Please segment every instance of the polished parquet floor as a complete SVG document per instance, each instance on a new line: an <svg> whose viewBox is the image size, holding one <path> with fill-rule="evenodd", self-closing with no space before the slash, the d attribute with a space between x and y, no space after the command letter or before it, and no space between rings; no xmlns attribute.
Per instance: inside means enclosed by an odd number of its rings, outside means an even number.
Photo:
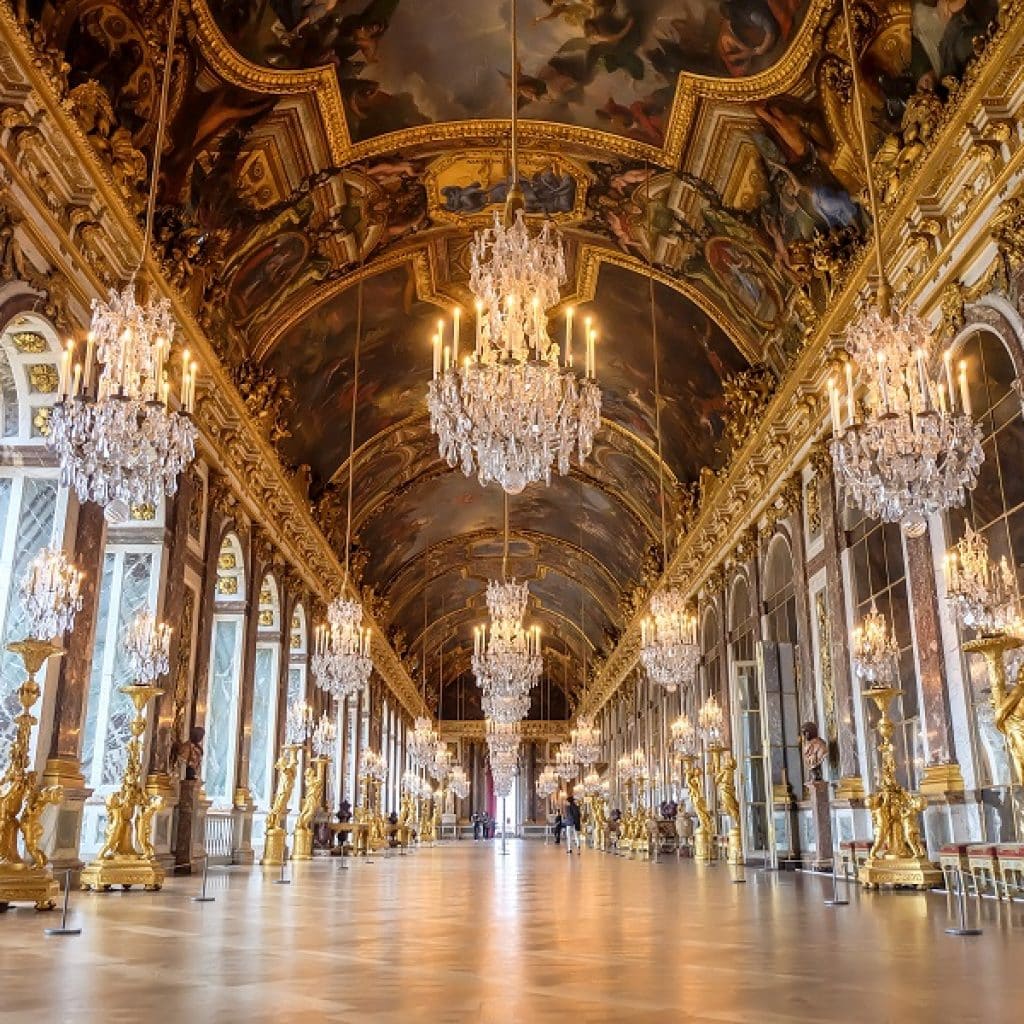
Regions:
<svg viewBox="0 0 1024 1024"><path fill-rule="evenodd" d="M337 861L296 865L293 885L277 886L260 869L222 868L210 871L211 904L191 903L198 879L173 879L161 894L73 895L72 915L84 930L79 938L45 938L42 929L56 917L19 909L0 916L0 1021L207 1024L328 1021L370 1023L404 1021L559 1022L849 1022L1020 1021L1024 1012L1024 903L1010 908L986 900L981 909L982 937L961 940L944 935L948 908L940 894L852 895L848 907L829 909L821 903L831 883L819 877L747 871L747 885L732 885L726 867L702 869L687 861L647 865L589 851L570 859L560 847L512 841L504 858L494 844L466 841L342 868Z"/></svg>

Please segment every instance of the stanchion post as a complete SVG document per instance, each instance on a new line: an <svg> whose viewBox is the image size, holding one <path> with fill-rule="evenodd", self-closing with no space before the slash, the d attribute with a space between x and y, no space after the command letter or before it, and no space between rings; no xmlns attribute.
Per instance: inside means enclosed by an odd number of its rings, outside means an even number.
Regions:
<svg viewBox="0 0 1024 1024"><path fill-rule="evenodd" d="M967 924L967 909L966 890L963 877L962 867L958 866L956 871L957 883L958 925L944 929L947 934L960 937L981 935L983 931L979 928L970 928Z"/></svg>
<svg viewBox="0 0 1024 1024"><path fill-rule="evenodd" d="M67 869L65 873L63 899L62 904L61 923L59 927L45 929L44 933L49 936L71 936L80 935L82 931L81 927L68 928L67 923L69 904L70 882L71 869Z"/></svg>
<svg viewBox="0 0 1024 1024"><path fill-rule="evenodd" d="M216 898L207 894L208 867L209 863L209 853L204 851L204 859L201 888L201 892L199 896L193 896L191 901L199 903L214 902Z"/></svg>
<svg viewBox="0 0 1024 1024"><path fill-rule="evenodd" d="M833 854L832 867L832 897L824 900L824 905L834 907L849 905L849 900L845 898L840 898L838 891L838 874L835 854ZM845 863L844 865L844 873L845 871Z"/></svg>
<svg viewBox="0 0 1024 1024"><path fill-rule="evenodd" d="M287 885L291 884L291 879L287 879L285 876L287 861L287 855L282 857L280 873L280 877L274 881L274 884L279 885Z"/></svg>

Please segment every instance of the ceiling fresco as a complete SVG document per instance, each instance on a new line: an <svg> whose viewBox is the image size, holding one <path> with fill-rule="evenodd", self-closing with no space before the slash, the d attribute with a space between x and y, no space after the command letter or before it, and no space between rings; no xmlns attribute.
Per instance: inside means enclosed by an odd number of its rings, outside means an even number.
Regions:
<svg viewBox="0 0 1024 1024"><path fill-rule="evenodd" d="M661 147L679 74L743 79L771 67L782 55L803 22L808 0L569 0L521 0L519 18L520 75L517 102L521 116L606 131ZM510 105L509 1L487 5L468 0L432 4L406 0L211 0L211 7L224 34L237 51L256 64L285 69L332 65L338 77L350 137L356 141L435 122L507 117Z"/></svg>
<svg viewBox="0 0 1024 1024"><path fill-rule="evenodd" d="M441 647L446 653L444 710L480 713L465 677L472 626L482 617L484 581L500 570L500 496L441 463L424 406L433 323L456 302L470 309L468 252L473 231L500 207L508 190L509 4L399 0L191 0L183 5L172 66L167 146L158 190L156 245L165 270L231 372L249 409L339 551L345 536L345 494L358 279L363 281L364 321L354 485L354 568L406 658L417 658L425 577L434 704ZM568 478L527 492L512 504L514 570L529 579L562 714L572 706L587 665L608 654L660 560L659 475L666 489L669 545L674 545L737 436L734 375L746 371L766 388L783 375L832 297L840 271L865 238L862 164L852 111L847 42L838 4L823 0L520 0L522 174L529 221L554 220L565 240L569 278L561 300L596 320L604 421L591 457ZM170 4L163 0L27 0L18 11L36 42L67 64L67 105L130 207L141 217ZM868 134L882 176L898 172L916 106L943 103L996 14L997 0L853 0L854 42L869 107ZM662 471L657 458L648 275L653 278L662 390ZM585 638L576 626L583 599Z"/></svg>

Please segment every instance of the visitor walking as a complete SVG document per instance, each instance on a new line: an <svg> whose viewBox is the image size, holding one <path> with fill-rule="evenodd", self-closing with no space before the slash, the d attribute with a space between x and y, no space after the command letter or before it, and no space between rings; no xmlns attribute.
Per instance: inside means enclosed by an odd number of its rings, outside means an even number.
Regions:
<svg viewBox="0 0 1024 1024"><path fill-rule="evenodd" d="M561 811L556 811L553 825L554 837L554 841L555 845L559 845L561 840L561 835L564 828L564 823Z"/></svg>
<svg viewBox="0 0 1024 1024"><path fill-rule="evenodd" d="M567 852L570 856L575 842L576 853L580 853L581 814L579 806L576 802L574 796L570 795L567 800L564 818Z"/></svg>

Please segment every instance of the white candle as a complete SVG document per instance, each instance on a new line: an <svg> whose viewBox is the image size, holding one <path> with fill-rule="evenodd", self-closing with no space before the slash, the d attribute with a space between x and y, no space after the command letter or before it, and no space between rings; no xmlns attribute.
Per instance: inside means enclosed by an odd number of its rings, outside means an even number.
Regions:
<svg viewBox="0 0 1024 1024"><path fill-rule="evenodd" d="M929 403L929 397L927 380L925 362L925 353L923 347L918 346L915 352L917 363L918 374L921 397L923 408L927 410Z"/></svg>
<svg viewBox="0 0 1024 1024"><path fill-rule="evenodd" d="M198 365L194 360L191 364L191 368L189 386L189 396L188 409L189 413L194 413L196 386L198 371Z"/></svg>
<svg viewBox="0 0 1024 1024"><path fill-rule="evenodd" d="M88 389L91 382L93 357L94 343L95 339L94 334L91 330L87 335L87 343L84 370L84 387Z"/></svg>
<svg viewBox="0 0 1024 1024"><path fill-rule="evenodd" d="M845 365L845 371L848 409L847 412L847 425L852 426L855 419L855 404L853 378L853 369L851 361L847 361Z"/></svg>
<svg viewBox="0 0 1024 1024"><path fill-rule="evenodd" d="M81 363L76 363L74 370L74 374L72 390L72 395L76 397L79 393L80 384L82 373L82 367Z"/></svg>
<svg viewBox="0 0 1024 1024"><path fill-rule="evenodd" d="M565 338L565 352L564 357L566 366L572 368L573 363L572 358L572 343L574 311L573 307L568 307L566 311Z"/></svg>
<svg viewBox="0 0 1024 1024"><path fill-rule="evenodd" d="M63 399L68 396L70 385L70 375L71 363L73 356L74 342L69 339L63 354L62 358L59 391L59 398Z"/></svg>
<svg viewBox="0 0 1024 1024"><path fill-rule="evenodd" d="M877 356L878 368L878 377L880 393L883 406L883 413L888 415L889 409L889 402L888 395L886 359L884 352L879 352Z"/></svg>
<svg viewBox="0 0 1024 1024"><path fill-rule="evenodd" d="M478 360L482 354L483 339L482 337L483 317L483 305L481 301L477 300L475 305L476 311L476 353Z"/></svg>
<svg viewBox="0 0 1024 1024"><path fill-rule="evenodd" d="M460 335L461 317L461 308L457 305L453 311L453 342L452 346L453 356L453 365L458 363L458 355Z"/></svg>
<svg viewBox="0 0 1024 1024"><path fill-rule="evenodd" d="M432 338L432 342L433 376L435 380L438 376L440 371L440 339L436 333Z"/></svg>
<svg viewBox="0 0 1024 1024"><path fill-rule="evenodd" d="M963 412L968 418L972 418L972 409L970 401L967 377L967 365L966 361L961 360L959 364L959 375L960 393Z"/></svg>
<svg viewBox="0 0 1024 1024"><path fill-rule="evenodd" d="M449 369L451 364L451 348L445 345L444 350L443 368L446 373Z"/></svg>
<svg viewBox="0 0 1024 1024"><path fill-rule="evenodd" d="M952 353L950 349L946 349L943 355L943 359L945 370L949 402L949 411L955 414L955 392L952 369Z"/></svg>
<svg viewBox="0 0 1024 1024"><path fill-rule="evenodd" d="M830 378L827 385L828 389L830 416L833 437L838 436L839 422L839 416L837 392L836 386L834 378Z"/></svg>

